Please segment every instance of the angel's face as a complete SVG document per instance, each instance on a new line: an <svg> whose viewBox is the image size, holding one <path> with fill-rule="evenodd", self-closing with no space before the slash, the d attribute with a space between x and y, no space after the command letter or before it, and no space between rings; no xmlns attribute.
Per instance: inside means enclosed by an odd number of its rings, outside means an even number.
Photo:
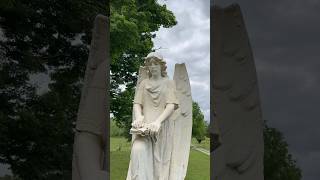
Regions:
<svg viewBox="0 0 320 180"><path fill-rule="evenodd" d="M153 77L154 76L160 76L161 74L161 65L154 61L153 60L149 66L149 70Z"/></svg>

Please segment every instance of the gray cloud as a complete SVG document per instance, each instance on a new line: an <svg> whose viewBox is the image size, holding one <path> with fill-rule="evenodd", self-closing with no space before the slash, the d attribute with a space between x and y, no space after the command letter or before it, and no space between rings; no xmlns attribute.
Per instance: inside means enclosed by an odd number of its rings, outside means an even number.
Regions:
<svg viewBox="0 0 320 180"><path fill-rule="evenodd" d="M289 149L297 160L303 172L303 180L317 180L320 176L318 169L320 166L320 143L319 139L320 135L319 127L320 123L318 115L320 104L320 73L319 69L320 65L319 57L320 53L320 24L318 23L320 15L320 1L312 0L275 0L263 1L241 0L216 0L216 4L224 6L234 2L238 3L242 10L249 35L255 58L259 82L259 86L263 111L263 115L270 125L280 130L284 135L289 145Z"/></svg>

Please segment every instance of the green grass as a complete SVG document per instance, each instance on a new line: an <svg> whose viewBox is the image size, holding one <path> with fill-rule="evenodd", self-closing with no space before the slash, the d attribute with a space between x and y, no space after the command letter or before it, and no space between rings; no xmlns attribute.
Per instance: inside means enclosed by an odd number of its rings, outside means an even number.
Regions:
<svg viewBox="0 0 320 180"><path fill-rule="evenodd" d="M111 151L110 154L110 167L111 175L110 173L111 179L112 180L125 180L126 178L128 167L129 166L130 152L126 151Z"/></svg>
<svg viewBox="0 0 320 180"><path fill-rule="evenodd" d="M126 141L124 138L118 137L111 137L110 145L111 145L110 153L111 175L111 180L125 180L126 178L128 168L129 164L130 154L130 149L131 143ZM185 180L209 180L210 178L210 161L209 156L197 151L193 150L191 150L189 159L189 163L188 167L187 176Z"/></svg>
<svg viewBox="0 0 320 180"><path fill-rule="evenodd" d="M110 152L117 151L130 151L131 147L131 142L129 142L123 137L111 137L110 140Z"/></svg>
<svg viewBox="0 0 320 180"><path fill-rule="evenodd" d="M194 138L192 138L191 144L197 147L203 148L210 151L210 138L206 137L205 140L201 141L200 145L197 140Z"/></svg>
<svg viewBox="0 0 320 180"><path fill-rule="evenodd" d="M210 178L210 158L209 156L198 151L192 150L191 149L189 160L187 175L185 179L186 180L209 180Z"/></svg>

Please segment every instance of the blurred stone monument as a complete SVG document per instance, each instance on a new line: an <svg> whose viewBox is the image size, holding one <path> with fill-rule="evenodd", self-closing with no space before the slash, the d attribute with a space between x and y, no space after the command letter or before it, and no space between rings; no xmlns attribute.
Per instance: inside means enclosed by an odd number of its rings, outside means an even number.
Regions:
<svg viewBox="0 0 320 180"><path fill-rule="evenodd" d="M212 20L213 26L213 43L212 50L213 54L211 63L212 67L212 74L213 81L212 86L213 96L212 103L214 118L211 130L212 140L212 172L211 179L218 180L264 180L263 169L263 157L264 153L263 132L263 123L259 97L257 79L253 55L250 45L244 22L239 5L234 4L225 8L221 8L216 6L211 9L213 17Z"/></svg>
<svg viewBox="0 0 320 180"><path fill-rule="evenodd" d="M107 91L109 84L107 73L109 73L107 63L107 59L109 58L108 19L106 16L98 15L95 19L89 56L86 69L83 89L82 90L81 98L78 111L74 144L72 175L72 180L104 180L108 179L107 170L108 167L107 160L109 156L109 140L107 134L108 123L107 122L109 118L107 102L108 100Z"/></svg>

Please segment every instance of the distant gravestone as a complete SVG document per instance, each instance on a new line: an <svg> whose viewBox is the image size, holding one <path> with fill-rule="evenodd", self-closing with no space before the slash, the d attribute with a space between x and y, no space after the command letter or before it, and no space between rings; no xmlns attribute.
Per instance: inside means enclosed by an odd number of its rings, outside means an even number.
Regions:
<svg viewBox="0 0 320 180"><path fill-rule="evenodd" d="M212 169L213 170L212 179L217 180L264 180L263 171L263 123L259 97L257 79L253 56L241 11L239 6L235 4L225 8L213 7L213 57L212 66L213 84L213 100L214 118L212 130L213 143L212 156L213 160Z"/></svg>

